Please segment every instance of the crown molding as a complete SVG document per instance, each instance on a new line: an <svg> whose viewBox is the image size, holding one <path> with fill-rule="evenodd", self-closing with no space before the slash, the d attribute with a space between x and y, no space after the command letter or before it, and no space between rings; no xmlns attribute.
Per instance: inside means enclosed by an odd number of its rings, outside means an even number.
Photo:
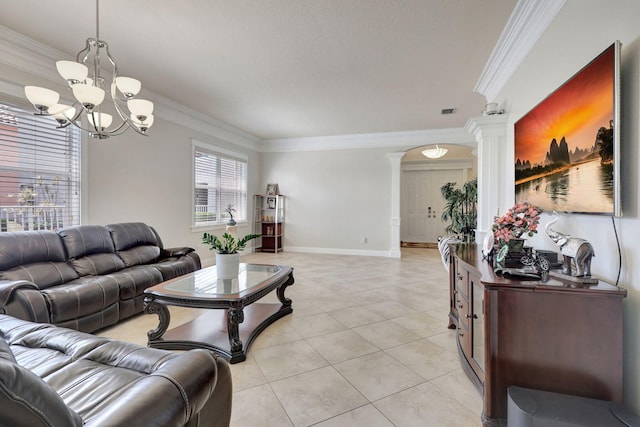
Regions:
<svg viewBox="0 0 640 427"><path fill-rule="evenodd" d="M56 60L74 60L76 58L0 25L0 63L30 74L47 79L54 84L61 84L61 79L56 71L55 64ZM145 97L154 102L155 106L154 115L158 117L189 129L219 138L251 150L259 151L261 140L256 137L230 125L205 115L184 105L145 89ZM5 80L0 82L0 89L4 88L8 92L15 96L17 86Z"/></svg>
<svg viewBox="0 0 640 427"><path fill-rule="evenodd" d="M449 128L444 129L375 133L314 137L280 139L268 140L263 143L260 151L265 152L319 151L376 148L395 148L403 150L425 145L440 144L447 144L475 146L475 138L462 128Z"/></svg>
<svg viewBox="0 0 640 427"><path fill-rule="evenodd" d="M541 36L565 4L567 0L519 0L516 5L512 14L489 58L473 91L483 94L488 102L493 102Z"/></svg>

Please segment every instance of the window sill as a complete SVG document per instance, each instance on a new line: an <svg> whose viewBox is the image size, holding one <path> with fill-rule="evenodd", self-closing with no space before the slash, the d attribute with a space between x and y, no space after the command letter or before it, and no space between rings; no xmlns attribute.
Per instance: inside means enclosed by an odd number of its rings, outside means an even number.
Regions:
<svg viewBox="0 0 640 427"><path fill-rule="evenodd" d="M226 230L227 224L225 223L210 223L206 224L192 225L190 230L195 233L195 232L199 232L211 230ZM235 226L241 227L248 226L249 222L247 221L238 221Z"/></svg>

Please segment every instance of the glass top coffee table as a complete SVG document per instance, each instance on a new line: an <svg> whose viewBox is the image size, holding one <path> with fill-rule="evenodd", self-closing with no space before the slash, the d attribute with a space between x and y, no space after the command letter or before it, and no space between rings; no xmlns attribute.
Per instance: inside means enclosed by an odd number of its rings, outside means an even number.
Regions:
<svg viewBox="0 0 640 427"><path fill-rule="evenodd" d="M148 332L148 346L172 350L186 350L194 348L203 348L211 350L228 359L230 363L245 361L247 351L253 340L270 324L293 311L291 300L284 296L285 289L294 283L292 267L273 265L249 264L241 263L238 277L233 279L218 279L216 266L202 269L159 284L145 290L144 312L148 314L157 314L159 318L159 327ZM212 309L190 322L169 330L170 314L167 305ZM275 289L280 303L255 303Z"/></svg>

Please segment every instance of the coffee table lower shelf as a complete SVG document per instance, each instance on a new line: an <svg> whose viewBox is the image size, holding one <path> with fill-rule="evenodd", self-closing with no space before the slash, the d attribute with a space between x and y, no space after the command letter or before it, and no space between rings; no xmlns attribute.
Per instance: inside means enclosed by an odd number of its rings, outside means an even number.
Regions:
<svg viewBox="0 0 640 427"><path fill-rule="evenodd" d="M195 319L165 332L160 338L147 341L149 347L171 350L187 350L201 348L213 351L225 358L232 364L244 361L249 347L257 336L273 322L293 312L292 306L273 303L254 303L244 308L244 321L239 324L239 337L242 343L241 349L237 351L231 351L230 339L227 327L227 309L210 309Z"/></svg>

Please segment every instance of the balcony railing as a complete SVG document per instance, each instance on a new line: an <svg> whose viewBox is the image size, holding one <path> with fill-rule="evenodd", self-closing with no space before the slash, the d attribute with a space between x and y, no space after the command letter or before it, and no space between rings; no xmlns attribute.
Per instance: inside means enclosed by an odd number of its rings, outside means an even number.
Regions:
<svg viewBox="0 0 640 427"><path fill-rule="evenodd" d="M40 205L38 206L0 206L0 231L23 231L38 230L55 230L69 224L64 224L64 218L65 206L53 205Z"/></svg>

